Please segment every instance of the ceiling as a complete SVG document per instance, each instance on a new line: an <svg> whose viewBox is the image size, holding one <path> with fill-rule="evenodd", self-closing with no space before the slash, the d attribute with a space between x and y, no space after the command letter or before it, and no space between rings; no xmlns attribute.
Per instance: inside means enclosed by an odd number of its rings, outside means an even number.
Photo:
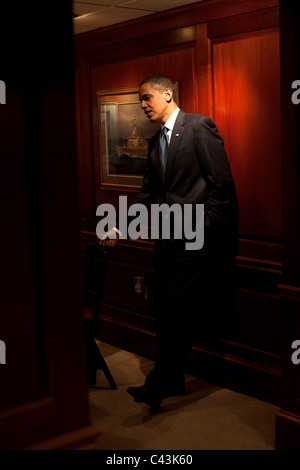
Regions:
<svg viewBox="0 0 300 470"><path fill-rule="evenodd" d="M74 34L78 34L119 23L138 18L151 14L190 4L199 2L199 0L77 0L73 0L73 28Z"/></svg>

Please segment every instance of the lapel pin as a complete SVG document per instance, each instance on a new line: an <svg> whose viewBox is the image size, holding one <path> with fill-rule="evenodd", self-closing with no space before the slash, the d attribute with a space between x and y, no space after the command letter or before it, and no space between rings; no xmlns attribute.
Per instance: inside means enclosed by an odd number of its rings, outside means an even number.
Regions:
<svg viewBox="0 0 300 470"><path fill-rule="evenodd" d="M179 136L179 134L176 134L176 136Z"/></svg>

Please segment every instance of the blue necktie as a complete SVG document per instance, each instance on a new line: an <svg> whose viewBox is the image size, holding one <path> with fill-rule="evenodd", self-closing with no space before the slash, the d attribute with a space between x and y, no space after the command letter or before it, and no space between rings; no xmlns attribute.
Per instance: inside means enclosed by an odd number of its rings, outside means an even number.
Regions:
<svg viewBox="0 0 300 470"><path fill-rule="evenodd" d="M160 152L162 164L164 170L164 172L166 168L167 156L168 148L168 144L167 133L168 129L164 126L162 130L162 131L160 139Z"/></svg>

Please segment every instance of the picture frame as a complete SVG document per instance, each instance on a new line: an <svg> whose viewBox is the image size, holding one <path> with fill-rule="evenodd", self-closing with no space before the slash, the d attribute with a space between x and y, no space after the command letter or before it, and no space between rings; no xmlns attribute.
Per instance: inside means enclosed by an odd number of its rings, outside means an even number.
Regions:
<svg viewBox="0 0 300 470"><path fill-rule="evenodd" d="M100 183L101 189L109 189L133 191L138 191L142 184L143 178L147 165L148 146L150 138L160 129L160 123L151 123L141 108L141 104L139 100L139 87L130 87L97 91L98 118L99 124L99 135Z"/></svg>
<svg viewBox="0 0 300 470"><path fill-rule="evenodd" d="M152 124L148 119L142 110L139 100L138 87L105 90L97 93L99 127L100 149L100 156L101 188L110 189L120 189L137 190L140 188L147 164L148 144L149 140L159 128L159 124Z"/></svg>

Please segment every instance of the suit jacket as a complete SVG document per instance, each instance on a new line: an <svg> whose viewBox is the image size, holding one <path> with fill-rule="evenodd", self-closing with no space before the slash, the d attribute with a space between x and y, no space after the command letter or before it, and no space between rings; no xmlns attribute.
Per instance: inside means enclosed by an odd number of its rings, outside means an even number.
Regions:
<svg viewBox="0 0 300 470"><path fill-rule="evenodd" d="M149 142L148 167L144 177L141 190L134 202L143 204L149 207L159 197L170 206L175 203L184 204L204 204L204 222L205 226L204 239L205 246L220 253L222 251L235 256L237 251L238 213L236 193L229 162L224 148L224 144L216 125L209 117L202 115L189 114L180 110L174 126L168 152L168 156L165 175L164 174L160 158L159 145L160 131Z"/></svg>

